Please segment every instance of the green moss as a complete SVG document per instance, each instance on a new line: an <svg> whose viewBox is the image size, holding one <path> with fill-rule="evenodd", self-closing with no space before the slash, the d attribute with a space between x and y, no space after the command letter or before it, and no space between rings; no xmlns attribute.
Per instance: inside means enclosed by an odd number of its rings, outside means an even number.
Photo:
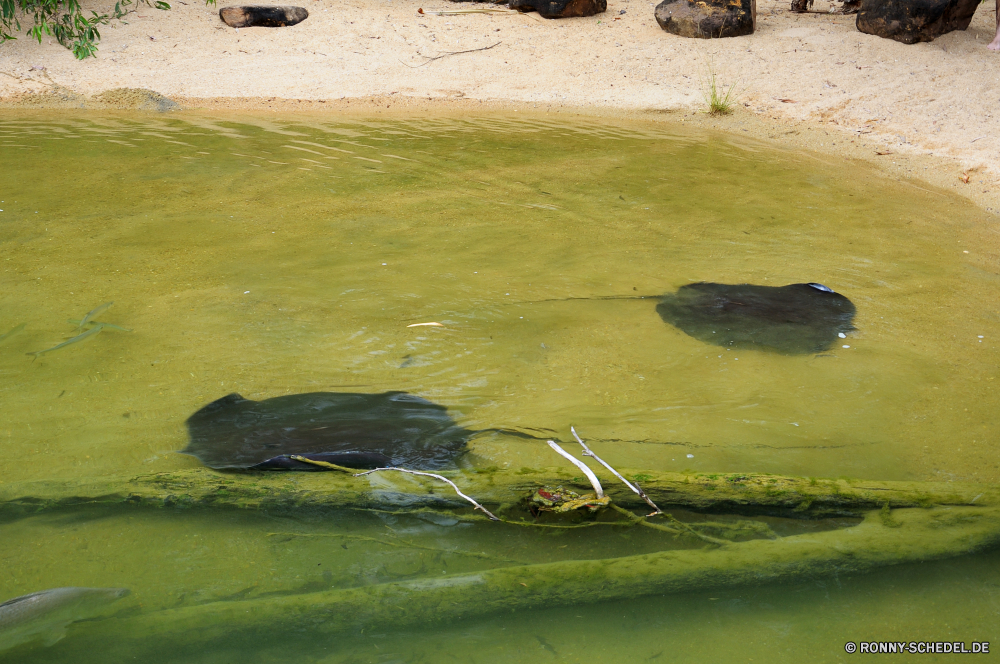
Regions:
<svg viewBox="0 0 1000 664"><path fill-rule="evenodd" d="M883 525L890 528L898 528L903 525L894 518L891 512L889 504L885 502L879 513L880 520Z"/></svg>

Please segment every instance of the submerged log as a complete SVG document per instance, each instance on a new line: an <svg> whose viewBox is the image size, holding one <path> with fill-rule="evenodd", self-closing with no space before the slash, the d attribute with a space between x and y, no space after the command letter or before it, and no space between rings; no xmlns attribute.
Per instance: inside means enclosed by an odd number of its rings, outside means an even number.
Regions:
<svg viewBox="0 0 1000 664"><path fill-rule="evenodd" d="M223 508L285 510L289 511L348 508L375 509L470 509L470 505L441 483L395 474L391 478L382 473L362 478L339 472L317 473L266 472L224 473L203 469L117 478L99 478L66 482L44 481L0 484L0 513L15 516L86 506L130 505L166 508ZM706 513L766 514L798 518L824 518L832 516L858 516L886 505L892 508L944 506L1000 506L1000 489L976 484L798 478L759 474L721 474L621 471L625 477L637 482L660 508L680 507ZM573 468L518 469L441 472L484 506L507 506L523 502L539 488L561 486L584 494L592 489L589 481ZM619 482L609 478L606 492L618 506L646 508L644 501Z"/></svg>
<svg viewBox="0 0 1000 664"><path fill-rule="evenodd" d="M372 628L381 630L488 615L494 612L576 605L627 599L648 595L779 582L806 575L853 574L892 564L928 561L993 547L1000 543L1000 507L935 508L870 511L859 525L844 529L782 538L729 544L710 550L679 550L601 560L570 561L493 569L472 574L453 575L363 587L239 601L218 602L72 626L65 647L97 649L107 659L116 660L166 648L176 653L203 652L206 644L231 640L251 643L256 639L273 639L275 634L340 633Z"/></svg>

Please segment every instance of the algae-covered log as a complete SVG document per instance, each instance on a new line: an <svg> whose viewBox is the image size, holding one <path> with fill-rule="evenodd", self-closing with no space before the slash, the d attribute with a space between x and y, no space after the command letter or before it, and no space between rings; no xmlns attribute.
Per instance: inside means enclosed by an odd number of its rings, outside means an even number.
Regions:
<svg viewBox="0 0 1000 664"><path fill-rule="evenodd" d="M225 473L199 469L129 477L61 482L49 481L14 483L0 486L0 513L26 514L85 505L135 504L148 506L293 510L334 508L391 509L427 507L439 509L465 508L469 505L440 483L401 476L389 477L383 474L359 477L337 472L313 473ZM624 470L625 477L638 481L649 496L662 508L679 507L705 512L776 514L806 518L834 516L856 516L877 507L984 506L1000 504L1000 491L995 487L954 483L889 482L860 480L825 480L754 474L689 474ZM485 505L513 505L543 486L560 486L582 492L591 490L588 481L572 468L464 471L444 473L465 492ZM645 507L640 498L611 477L605 484L614 503L623 506Z"/></svg>
<svg viewBox="0 0 1000 664"><path fill-rule="evenodd" d="M996 546L1000 541L1000 507L933 508L871 511L859 525L844 529L776 539L728 544L715 549L671 551L601 560L569 561L495 569L471 574L443 576L420 580L241 601L217 602L74 626L66 646L99 648L107 662L137 656L145 650L168 648L177 653L194 652L215 640L269 638L276 634L333 633L366 629L386 629L479 616L501 611L574 605L693 590L775 582L809 575L852 574L892 564L933 560Z"/></svg>

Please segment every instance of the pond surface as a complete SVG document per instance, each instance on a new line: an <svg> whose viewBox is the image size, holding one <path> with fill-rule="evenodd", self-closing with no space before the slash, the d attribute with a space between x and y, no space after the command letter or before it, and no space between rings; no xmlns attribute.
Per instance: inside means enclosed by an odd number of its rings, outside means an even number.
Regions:
<svg viewBox="0 0 1000 664"><path fill-rule="evenodd" d="M196 459L175 453L188 443L183 422L200 407L233 391L255 400L302 392L403 390L441 404L465 428L547 429L567 441L571 424L612 464L625 468L917 480L1000 482L996 386L1000 309L996 220L964 201L921 184L888 180L864 165L776 149L742 138L663 125L525 117L370 119L337 116L65 115L0 114L0 334L26 326L0 341L0 474L5 482L113 477L200 467ZM846 640L990 640L1000 613L1000 557L986 554L859 577L528 613L399 634L390 630L332 641L308 633L205 651L203 662L670 661L840 661ZM55 586L130 587L130 611L412 578L520 563L627 555L678 546L653 534L592 529L561 536L396 515L279 515L83 510L21 519L0 525L0 600ZM853 331L824 353L793 355L710 346L662 322L651 298L699 281L775 285L817 281L848 297L857 308ZM560 465L541 440L481 435L461 463L466 468ZM73 321L110 302L94 319L119 326L36 357L81 332ZM29 655L34 661L92 661L67 640Z"/></svg>

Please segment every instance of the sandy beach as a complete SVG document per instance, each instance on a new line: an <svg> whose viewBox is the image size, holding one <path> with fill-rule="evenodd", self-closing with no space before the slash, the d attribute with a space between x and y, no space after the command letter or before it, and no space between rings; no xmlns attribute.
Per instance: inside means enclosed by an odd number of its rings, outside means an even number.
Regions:
<svg viewBox="0 0 1000 664"><path fill-rule="evenodd" d="M596 17L546 20L533 13L480 13L438 17L430 11L495 6L428 0L353 0L348 3L308 0L309 18L294 27L232 29L219 20L218 7L178 0L168 12L144 7L121 24L104 28L97 58L80 61L49 37L40 45L26 36L0 45L0 107L129 107L120 96L95 101L94 95L121 88L144 88L165 95L189 109L339 111L379 113L512 111L601 115L688 123L759 137L785 146L873 161L899 177L916 178L969 197L991 213L1000 209L1000 118L993 116L1000 98L1000 55L985 49L994 32L995 12L982 4L968 30L953 32L930 43L907 45L857 32L854 16L831 13L823 0L808 14L791 13L787 2L760 1L757 31L752 36L717 40L687 39L664 33L654 21L652 1L610 0L607 12ZM722 86L736 85L737 113L716 119L705 114L704 90L710 70Z"/></svg>

